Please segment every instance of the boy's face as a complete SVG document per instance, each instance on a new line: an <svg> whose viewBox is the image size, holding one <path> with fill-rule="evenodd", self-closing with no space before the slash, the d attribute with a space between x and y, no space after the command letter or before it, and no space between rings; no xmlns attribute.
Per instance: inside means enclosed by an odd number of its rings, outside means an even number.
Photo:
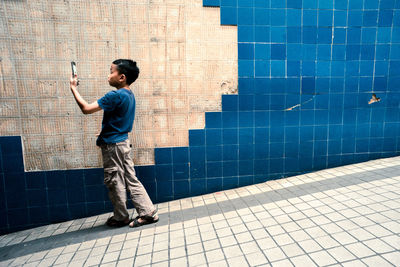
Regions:
<svg viewBox="0 0 400 267"><path fill-rule="evenodd" d="M108 75L108 79L109 85L118 88L122 87L121 86L124 82L126 78L124 74L120 74L117 69L117 67L115 64L111 64L110 70L110 74Z"/></svg>

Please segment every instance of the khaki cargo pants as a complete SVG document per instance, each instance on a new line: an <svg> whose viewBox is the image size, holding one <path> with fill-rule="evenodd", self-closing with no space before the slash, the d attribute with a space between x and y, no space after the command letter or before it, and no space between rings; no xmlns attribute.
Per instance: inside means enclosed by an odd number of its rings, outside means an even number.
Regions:
<svg viewBox="0 0 400 267"><path fill-rule="evenodd" d="M107 144L101 145L104 171L104 182L109 191L109 196L114 208L114 219L121 221L129 217L129 214L126 207L126 202L127 198L126 189L129 192L133 203L139 216L150 215L155 209L155 208L145 189L136 176L133 162L130 155L131 149L129 139L122 142L114 144Z"/></svg>

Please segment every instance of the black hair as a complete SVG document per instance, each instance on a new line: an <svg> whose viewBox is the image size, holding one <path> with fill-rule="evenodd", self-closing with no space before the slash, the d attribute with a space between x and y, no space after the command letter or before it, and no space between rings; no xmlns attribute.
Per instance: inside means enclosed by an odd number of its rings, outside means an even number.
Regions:
<svg viewBox="0 0 400 267"><path fill-rule="evenodd" d="M132 60L128 59L117 59L112 62L112 64L115 64L117 68L119 74L124 74L126 77L127 84L129 85L136 81L139 75L139 69L136 62Z"/></svg>

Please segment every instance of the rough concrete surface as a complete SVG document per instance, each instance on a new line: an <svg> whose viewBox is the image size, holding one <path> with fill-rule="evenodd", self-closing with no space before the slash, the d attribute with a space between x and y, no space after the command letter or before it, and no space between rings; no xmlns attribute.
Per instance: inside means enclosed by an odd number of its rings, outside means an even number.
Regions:
<svg viewBox="0 0 400 267"><path fill-rule="evenodd" d="M101 167L100 151L95 146L96 134L100 131L102 113L88 116L82 115L69 90L70 61L76 61L81 84L79 89L84 98L89 102L95 101L111 89L106 82L110 63L117 58L131 58L137 61L141 71L140 77L134 86L137 103L134 130L130 136L135 148L134 153L135 163L139 165L154 164L154 147L188 146L188 129L204 128L204 111L221 111L221 94L237 93L237 32L235 26L220 26L219 8L207 8L202 6L202 0L149 0L121 1L101 0L27 1L0 1L0 136L21 135L23 139L25 167L26 171L42 170Z"/></svg>

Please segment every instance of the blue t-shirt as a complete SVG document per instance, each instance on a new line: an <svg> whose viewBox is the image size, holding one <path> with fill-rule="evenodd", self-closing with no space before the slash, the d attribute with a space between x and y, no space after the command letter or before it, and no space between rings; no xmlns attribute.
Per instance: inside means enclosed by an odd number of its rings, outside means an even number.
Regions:
<svg viewBox="0 0 400 267"><path fill-rule="evenodd" d="M104 111L102 123L102 129L96 143L98 146L102 144L108 144L122 142L128 138L128 134L132 129L135 113L135 99L134 95L131 91L127 89L121 88L121 89L110 91L97 101L99 105Z"/></svg>

